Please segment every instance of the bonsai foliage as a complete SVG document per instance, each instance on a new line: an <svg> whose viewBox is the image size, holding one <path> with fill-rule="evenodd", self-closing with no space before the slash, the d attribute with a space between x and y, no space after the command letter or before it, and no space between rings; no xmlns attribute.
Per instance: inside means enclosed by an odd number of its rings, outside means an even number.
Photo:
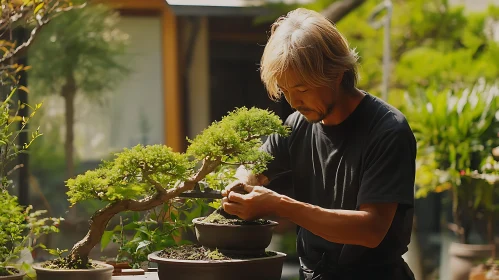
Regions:
<svg viewBox="0 0 499 280"><path fill-rule="evenodd" d="M481 201L480 188L468 180L463 180L463 176L480 169L483 162L490 154L493 148L499 145L497 134L499 122L496 117L499 107L499 89L497 85L491 85L480 79L472 88L466 88L462 90L447 90L443 91L431 90L421 92L418 99L409 100L406 114L418 141L418 153L417 157L418 171L416 175L417 190L416 197L424 197L431 192L440 192L451 189L452 197L454 220L456 224L455 230L461 238L462 242L468 242L468 237L472 227L471 220L476 213L477 207L473 207L475 200Z"/></svg>
<svg viewBox="0 0 499 280"><path fill-rule="evenodd" d="M264 169L271 156L260 150L262 137L275 133L286 136L289 130L284 126L278 116L268 111L254 108L240 108L226 115L220 122L215 122L194 139L190 143L186 153L173 152L168 146L156 145L145 146L139 145L116 154L113 160L102 163L99 168L87 172L67 181L69 201L73 204L89 199L96 199L108 202L107 206L98 211L92 216L89 230L86 236L74 246L62 264L71 268L78 267L88 267L88 256L93 247L100 242L110 219L119 213L127 211L142 211L149 210L170 201L183 192L193 189L195 185L211 173L223 172L223 166L235 166L244 165L249 169L258 172Z"/></svg>

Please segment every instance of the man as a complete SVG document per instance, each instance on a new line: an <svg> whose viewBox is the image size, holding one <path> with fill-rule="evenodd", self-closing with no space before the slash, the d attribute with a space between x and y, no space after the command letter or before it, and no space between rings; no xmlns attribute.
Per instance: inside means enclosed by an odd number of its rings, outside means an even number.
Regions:
<svg viewBox="0 0 499 280"><path fill-rule="evenodd" d="M296 111L284 122L291 127L292 133L287 137L272 136L267 139L262 148L274 157L263 174L244 174L239 171L239 180L224 190L223 209L244 219L252 219L274 214L298 224L297 249L301 262L300 279L375 279L394 280L415 279L412 273L402 258L410 240L413 212L416 143L413 133L404 116L396 109L368 93L356 88L357 74L357 54L349 48L347 42L331 22L318 13L304 9L296 9L272 24L271 33L261 61L261 77L272 99L277 99L283 95L287 101ZM270 190L278 187L271 183L281 176L291 176L294 199ZM242 194L231 190L242 185L248 193Z"/></svg>

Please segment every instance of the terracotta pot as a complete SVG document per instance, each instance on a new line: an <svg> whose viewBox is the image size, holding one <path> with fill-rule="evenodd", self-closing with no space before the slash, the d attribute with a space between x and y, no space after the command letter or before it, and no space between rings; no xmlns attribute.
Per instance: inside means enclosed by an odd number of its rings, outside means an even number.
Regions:
<svg viewBox="0 0 499 280"><path fill-rule="evenodd" d="M113 266L105 263L96 261L92 261L92 263L97 264L101 266L100 268L92 269L59 269L61 270L43 268L41 263L37 263L33 265L33 268L36 272L37 276L37 280L97 280L111 280L114 268Z"/></svg>
<svg viewBox="0 0 499 280"><path fill-rule="evenodd" d="M473 267L470 272L468 280L487 280L486 277L488 271L488 267L486 265L482 264L479 265L474 267Z"/></svg>
<svg viewBox="0 0 499 280"><path fill-rule="evenodd" d="M0 276L0 280L22 280L26 273L22 271L18 272L18 273L6 276Z"/></svg>
<svg viewBox="0 0 499 280"><path fill-rule="evenodd" d="M229 225L209 223L201 222L206 217L201 217L193 219L197 239L200 244L204 246L212 249L216 248L222 252L227 252L243 254L252 254L264 252L271 242L273 232L273 228L277 226L277 222L272 221L268 224L262 225Z"/></svg>
<svg viewBox="0 0 499 280"><path fill-rule="evenodd" d="M116 269L130 269L131 267L129 263L127 262L121 262L111 261L107 261L106 263L113 266Z"/></svg>
<svg viewBox="0 0 499 280"><path fill-rule="evenodd" d="M470 276L470 273L473 267L475 267L478 262L482 262L491 257L494 246L493 244L485 244L481 245L475 244L465 244L452 242L450 246L449 251L449 262L450 280L468 280Z"/></svg>
<svg viewBox="0 0 499 280"><path fill-rule="evenodd" d="M149 261L154 262L158 264L158 275L160 280L168 280L172 279L179 280L235 280L280 280L283 265L286 255L277 251L275 256L247 259L240 259L217 261L178 260L162 258L157 256L158 251L148 256Z"/></svg>

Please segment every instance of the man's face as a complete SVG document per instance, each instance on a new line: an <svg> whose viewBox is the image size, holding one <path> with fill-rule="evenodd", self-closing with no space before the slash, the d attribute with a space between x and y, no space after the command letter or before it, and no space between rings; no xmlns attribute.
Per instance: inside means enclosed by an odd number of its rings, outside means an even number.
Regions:
<svg viewBox="0 0 499 280"><path fill-rule="evenodd" d="M313 87L305 84L300 80L298 75L291 69L288 69L278 80L278 84L286 99L290 106L300 112L309 122L314 123L320 122L332 113L336 104L338 91L333 89L338 87L338 85L331 85L331 87Z"/></svg>

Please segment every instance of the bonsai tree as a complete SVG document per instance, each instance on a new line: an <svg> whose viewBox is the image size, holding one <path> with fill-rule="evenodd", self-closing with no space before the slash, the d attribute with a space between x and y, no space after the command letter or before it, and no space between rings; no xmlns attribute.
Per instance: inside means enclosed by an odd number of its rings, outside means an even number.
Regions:
<svg viewBox="0 0 499 280"><path fill-rule="evenodd" d="M225 172L224 166L236 166L243 165L255 172L263 171L271 156L259 149L263 137L275 133L286 136L289 131L282 123L278 116L266 110L254 108L240 108L231 112L220 121L212 124L193 140L189 140L190 144L186 153L173 152L171 148L163 145L136 146L116 154L113 160L104 162L96 169L87 172L67 181L69 201L72 205L86 199L97 199L109 203L105 207L97 211L91 218L89 230L83 239L77 242L66 257L54 260L44 265L71 268L90 268L88 256L91 250L100 242L109 221L116 215L125 211L143 211L151 209L177 197L182 193L192 189L209 174Z"/></svg>
<svg viewBox="0 0 499 280"><path fill-rule="evenodd" d="M469 174L482 170L481 166L498 144L498 122L496 115L499 109L498 86L486 84L483 80L479 80L472 88L466 88L462 90L451 90L437 91L430 89L421 93L418 99L409 99L406 113L418 141L418 153L417 157L418 171L416 175L417 190L416 197L424 197L431 192L442 192L448 190L452 193L452 210L454 223L449 226L456 233L461 243L470 244L470 232L476 228L476 223L483 212L489 211L488 202L492 200L493 192L484 192L484 188L477 181L470 178Z"/></svg>

